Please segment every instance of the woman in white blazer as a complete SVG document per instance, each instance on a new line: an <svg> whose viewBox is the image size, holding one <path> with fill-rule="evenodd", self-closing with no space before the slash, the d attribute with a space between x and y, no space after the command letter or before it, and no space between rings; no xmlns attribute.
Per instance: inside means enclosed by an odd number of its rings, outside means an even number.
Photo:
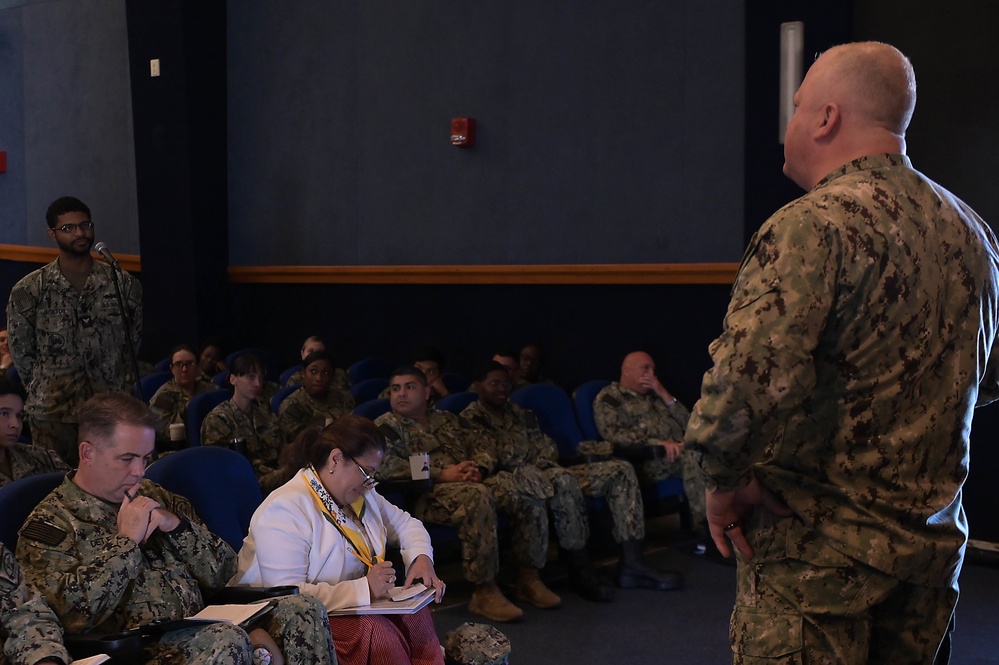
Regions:
<svg viewBox="0 0 999 665"><path fill-rule="evenodd" d="M396 582L394 570L384 557L386 544L399 545L407 572L403 587L410 587L417 579L435 590L438 604L446 587L434 572L431 542L422 523L369 489L376 484L373 477L385 452L385 442L371 420L353 415L342 417L321 431L311 427L301 433L285 453L286 468L298 469L286 483L271 493L255 512L238 558L238 571L231 583L250 586L297 585L301 592L319 598L329 610L368 605L373 599L384 598ZM410 663L417 665L443 665L443 656L428 607L410 615L358 615L330 617L331 630L340 664Z"/></svg>

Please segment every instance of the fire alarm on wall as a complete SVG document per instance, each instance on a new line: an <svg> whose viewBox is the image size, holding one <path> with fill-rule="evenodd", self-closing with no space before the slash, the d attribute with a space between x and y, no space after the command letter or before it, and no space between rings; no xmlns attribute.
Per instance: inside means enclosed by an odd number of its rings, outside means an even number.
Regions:
<svg viewBox="0 0 999 665"><path fill-rule="evenodd" d="M451 122L451 143L456 146L468 148L474 146L475 142L475 118L458 117L460 118L453 118Z"/></svg>

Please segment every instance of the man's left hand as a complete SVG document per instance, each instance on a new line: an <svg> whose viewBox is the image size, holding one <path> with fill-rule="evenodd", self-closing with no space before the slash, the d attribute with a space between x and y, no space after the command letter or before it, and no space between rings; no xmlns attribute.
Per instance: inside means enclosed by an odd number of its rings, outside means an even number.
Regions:
<svg viewBox="0 0 999 665"><path fill-rule="evenodd" d="M741 554L747 558L752 558L754 552L747 539L743 530L743 520L751 514L755 507L761 505L766 509L780 516L789 516L793 512L754 477L748 485L733 491L725 492L716 492L706 491L706 516L712 538L720 553L727 558L732 554L729 544L729 540Z"/></svg>

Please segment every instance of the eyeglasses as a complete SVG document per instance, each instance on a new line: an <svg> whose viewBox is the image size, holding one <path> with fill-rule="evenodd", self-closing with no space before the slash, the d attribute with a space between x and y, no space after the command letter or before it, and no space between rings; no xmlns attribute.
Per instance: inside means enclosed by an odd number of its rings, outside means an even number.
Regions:
<svg viewBox="0 0 999 665"><path fill-rule="evenodd" d="M171 367L182 369L189 369L193 367L196 363L196 361L179 361L171 363Z"/></svg>
<svg viewBox="0 0 999 665"><path fill-rule="evenodd" d="M364 478L362 485L367 489L371 489L375 487L379 482L375 478L371 476L358 464L354 458L348 457L357 467L360 471Z"/></svg>
<svg viewBox="0 0 999 665"><path fill-rule="evenodd" d="M85 231L93 230L94 224L92 221L88 221L77 224L65 224L55 228L58 230L66 234L74 233L78 229Z"/></svg>

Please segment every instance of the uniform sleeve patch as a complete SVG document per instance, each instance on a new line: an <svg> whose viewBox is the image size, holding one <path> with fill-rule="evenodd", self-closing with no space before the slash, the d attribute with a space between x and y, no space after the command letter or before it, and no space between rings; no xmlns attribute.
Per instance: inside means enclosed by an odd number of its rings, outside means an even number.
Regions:
<svg viewBox="0 0 999 665"><path fill-rule="evenodd" d="M381 424L378 429L386 440L387 441L396 441L400 439L398 432L393 428L387 424Z"/></svg>
<svg viewBox="0 0 999 665"><path fill-rule="evenodd" d="M20 537L25 537L43 544L51 546L55 546L61 543L67 536L66 532L52 525L36 519L29 522L20 530Z"/></svg>
<svg viewBox="0 0 999 665"><path fill-rule="evenodd" d="M609 394L605 394L601 399L602 402L614 408L620 408L621 402Z"/></svg>

